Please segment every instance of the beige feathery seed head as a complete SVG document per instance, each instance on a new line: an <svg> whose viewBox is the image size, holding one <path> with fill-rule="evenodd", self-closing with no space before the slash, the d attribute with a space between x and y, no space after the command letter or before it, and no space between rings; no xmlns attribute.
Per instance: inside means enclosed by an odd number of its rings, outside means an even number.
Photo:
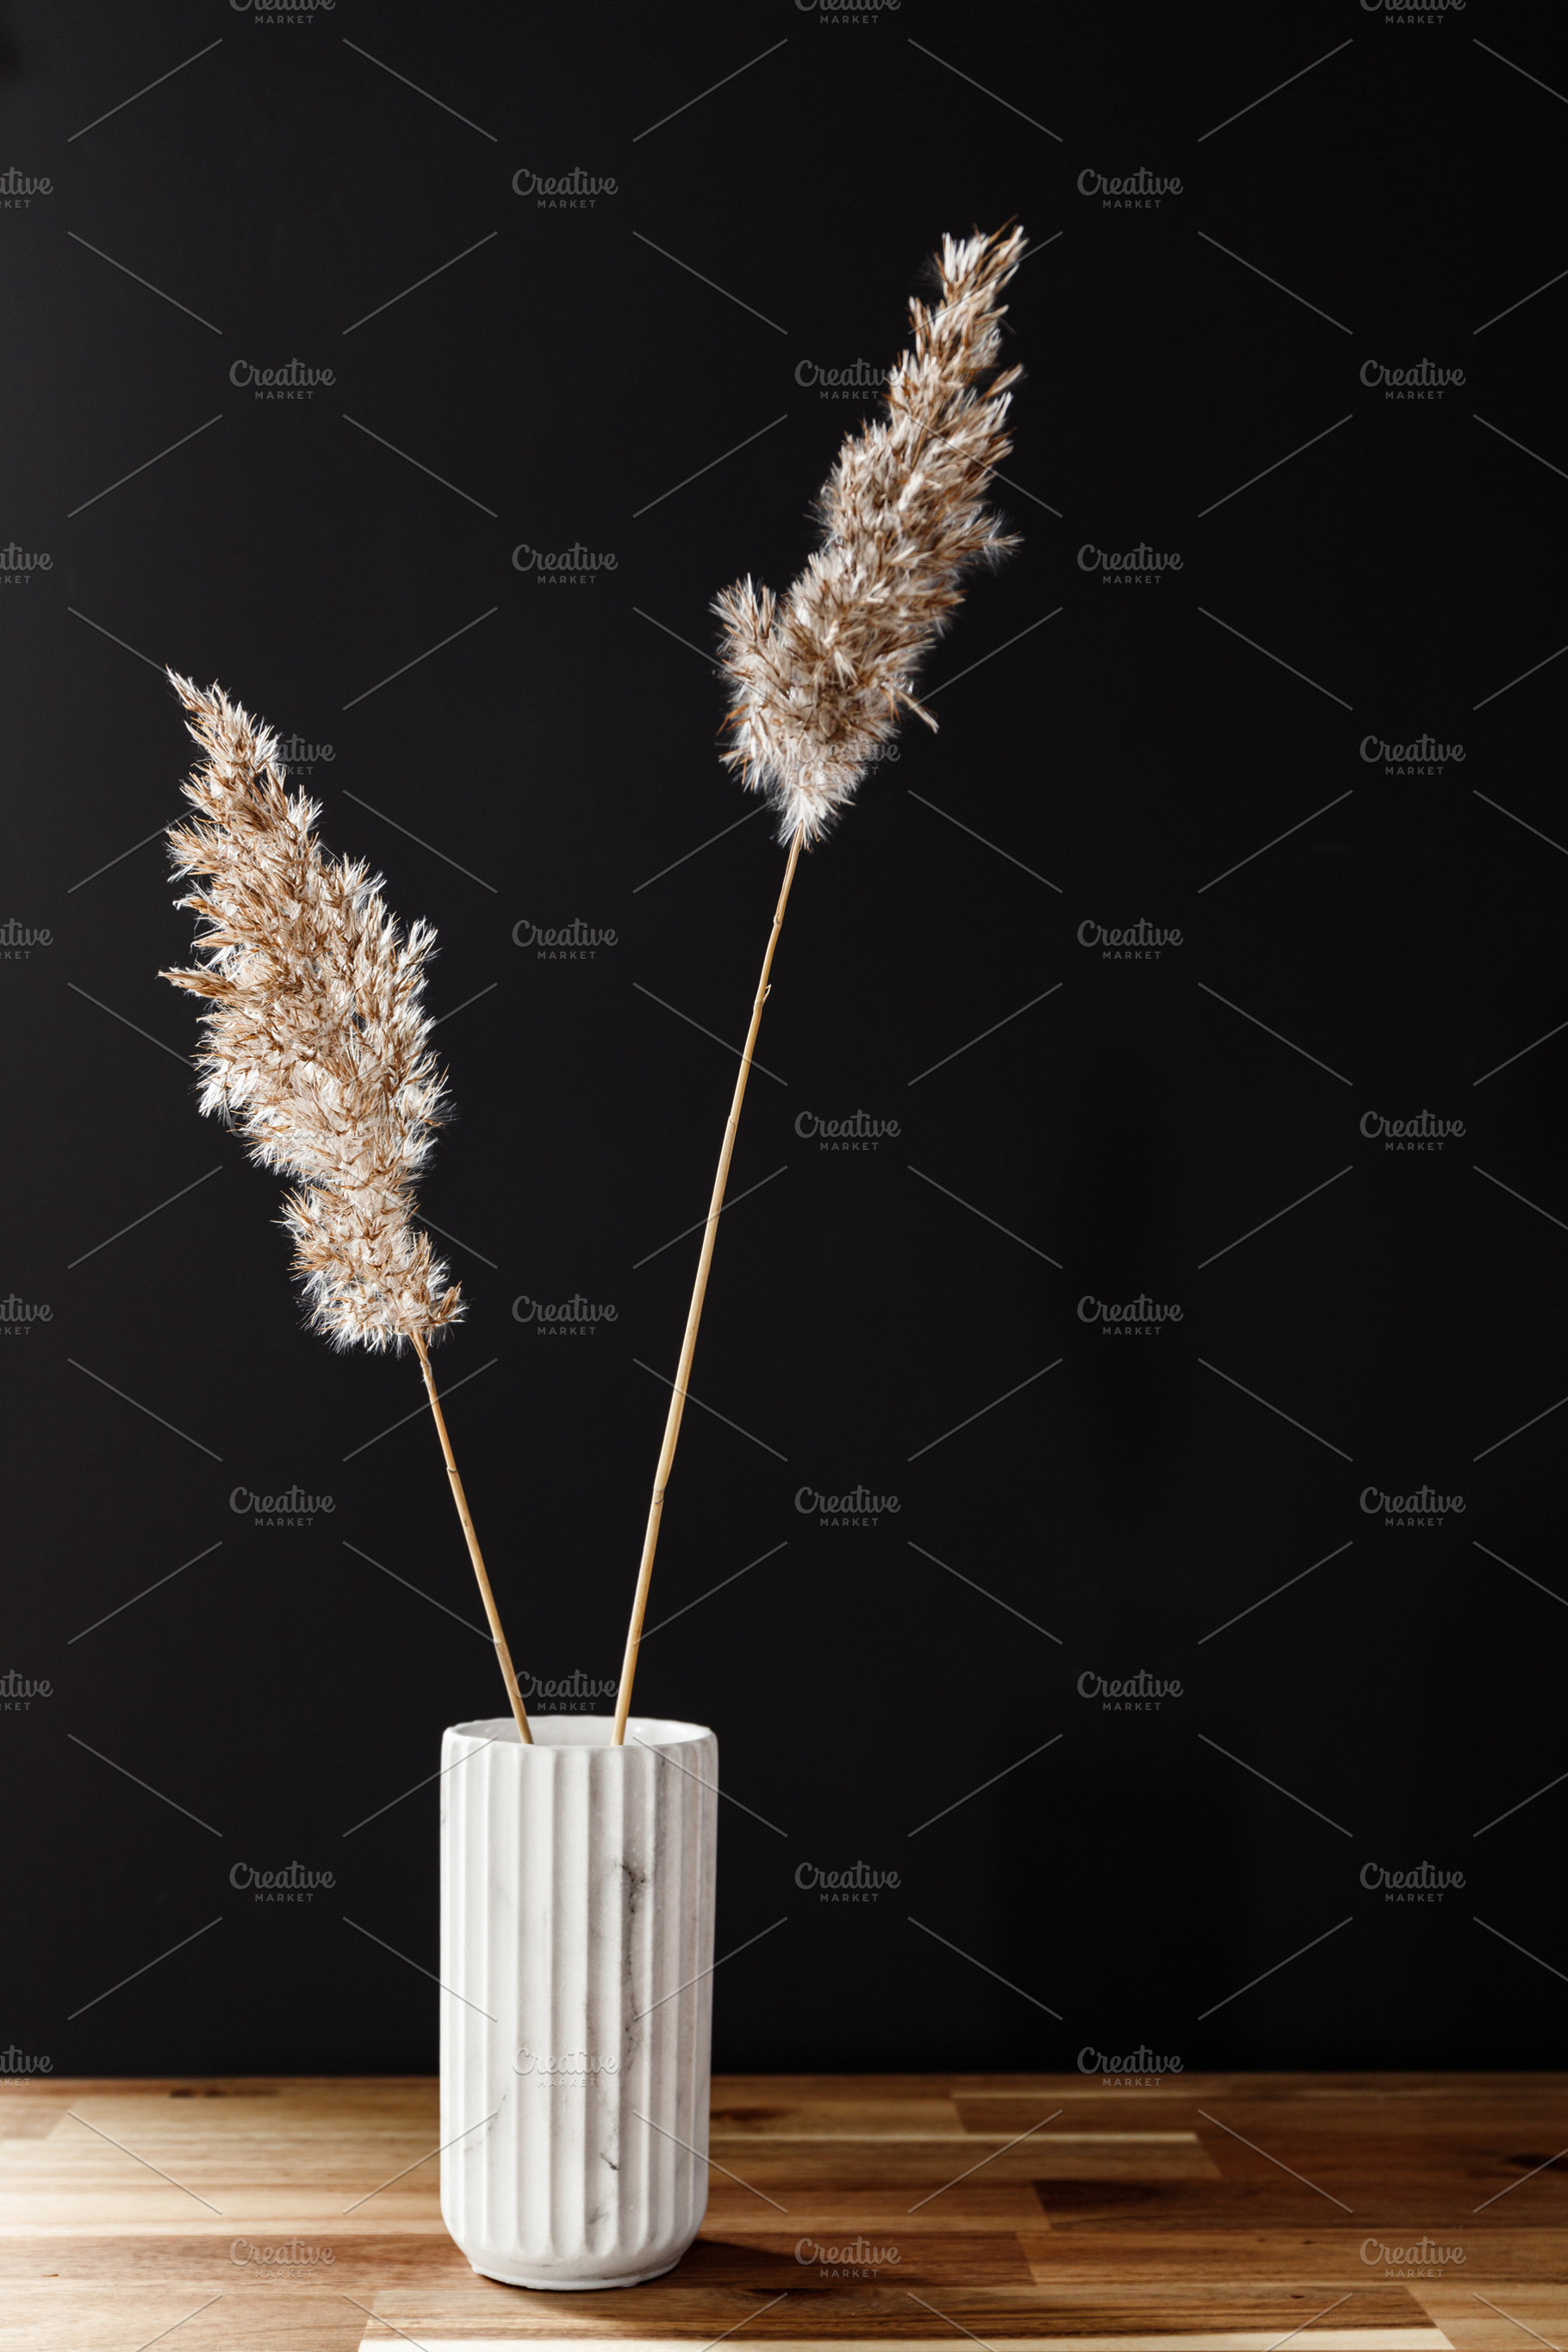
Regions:
<svg viewBox="0 0 1568 2352"><path fill-rule="evenodd" d="M421 1003L425 972L436 934L419 921L405 936L364 865L325 857L314 835L318 805L286 791L277 737L215 687L207 693L170 672L204 761L183 787L196 814L168 830L175 872L198 885L178 902L197 915L199 964L161 975L207 1001L197 1065L205 1081L200 1108L234 1126L256 1160L297 1180L283 1210L313 1325L342 1348L358 1342L376 1350L429 1335L462 1315L458 1290L415 1223L415 1185L446 1112L446 1085L427 1044L432 1024Z"/></svg>
<svg viewBox="0 0 1568 2352"><path fill-rule="evenodd" d="M1004 429L1017 367L993 377L1005 307L997 299L1024 255L1023 229L960 242L945 236L936 264L942 296L935 309L911 299L913 350L902 352L888 376L885 415L847 438L817 504L826 539L782 602L749 578L721 593L713 607L723 622L721 664L735 693L725 724L733 740L723 758L751 790L765 791L778 812L781 841L803 828L808 845L820 838L852 799L865 765L894 733L905 709L936 725L911 693L917 669L961 600L962 575L1014 546L984 503L992 474L1012 446Z"/></svg>

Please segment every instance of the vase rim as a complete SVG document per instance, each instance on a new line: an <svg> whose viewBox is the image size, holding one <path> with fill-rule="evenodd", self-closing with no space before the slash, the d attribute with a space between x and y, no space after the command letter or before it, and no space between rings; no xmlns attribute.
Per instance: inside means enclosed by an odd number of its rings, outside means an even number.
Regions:
<svg viewBox="0 0 1568 2352"><path fill-rule="evenodd" d="M614 1717L574 1714L553 1716L530 1713L535 1746L543 1749L611 1750ZM632 1716L627 1721L626 1747L656 1750L698 1743L713 1736L709 1727L679 1720ZM486 1744L498 1744L523 1750L516 1723L509 1717L462 1721L448 1727L451 1736Z"/></svg>

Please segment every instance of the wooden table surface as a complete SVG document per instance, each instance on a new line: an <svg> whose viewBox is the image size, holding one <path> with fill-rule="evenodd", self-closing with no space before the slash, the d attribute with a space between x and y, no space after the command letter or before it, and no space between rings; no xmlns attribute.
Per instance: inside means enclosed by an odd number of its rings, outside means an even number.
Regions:
<svg viewBox="0 0 1568 2352"><path fill-rule="evenodd" d="M675 2273L643 2288L573 2295L508 2289L477 2276L445 2232L437 2208L437 2089L426 2078L0 2081L0 2344L8 2352L132 2352L156 2342L180 2352L351 2352L363 2344L437 2347L629 2337L699 2348L738 2330L770 2346L921 2341L999 2345L1265 2352L1303 2331L1316 2352L1432 2352L1568 2346L1568 2075L1181 2075L1139 2089L1079 2076L721 2077L713 2085L710 2200L701 2238Z"/></svg>

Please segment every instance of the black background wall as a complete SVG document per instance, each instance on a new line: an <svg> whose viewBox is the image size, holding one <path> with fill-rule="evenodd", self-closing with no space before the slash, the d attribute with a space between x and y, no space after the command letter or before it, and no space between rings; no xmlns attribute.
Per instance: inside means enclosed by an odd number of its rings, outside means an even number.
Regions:
<svg viewBox="0 0 1568 2352"><path fill-rule="evenodd" d="M941 235L1021 217L1034 242L1012 293L1017 446L999 497L1025 545L973 593L928 675L941 734L912 727L795 889L733 1174L655 1586L638 1706L713 1724L725 1764L716 2053L729 2067L1065 2066L1084 2048L1217 2065L1560 2063L1568 1566L1562 1558L1568 842L1563 777L1566 41L1543 6L814 7L762 0L648 8L27 3L5 15L4 406L6 1181L4 2043L68 2071L427 2069L434 2055L439 1732L502 1701L414 1368L332 1353L300 1328L270 1180L193 1105L194 1012L156 977L189 943L157 844L189 756L162 663L216 679L292 737L329 845L374 858L397 910L439 928L432 994L458 1108L425 1195L470 1305L440 1360L456 1444L527 1688L612 1689L702 1212L783 855L717 763L711 593L747 570L783 588L814 543L807 503L904 333L907 299ZM811 1876L865 1864L876 1899L829 1902ZM263 1902L246 1876L299 1864L310 1899ZM1122 1334L1086 1316L1143 1297L1169 1316ZM812 1125L860 1115L875 1148L829 1150ZM861 1490L882 1508L832 1526L811 1499ZM1142 545L1169 564L1123 580L1088 565ZM1164 944L1117 958L1096 937L1143 922ZM296 363L304 396L268 400L253 373ZM1146 1675L1160 1703L1113 1706L1098 1687ZM578 923L598 944L553 957L533 937ZM1098 191L1143 171L1158 202ZM1437 1125L1404 1150L1378 1121Z"/></svg>

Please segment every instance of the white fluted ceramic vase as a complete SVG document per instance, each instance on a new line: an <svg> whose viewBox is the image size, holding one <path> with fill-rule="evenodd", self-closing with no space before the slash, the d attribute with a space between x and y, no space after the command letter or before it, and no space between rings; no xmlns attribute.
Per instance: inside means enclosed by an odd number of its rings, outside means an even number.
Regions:
<svg viewBox="0 0 1568 2352"><path fill-rule="evenodd" d="M706 2207L718 1757L712 1732L688 1723L634 1717L618 1749L607 1717L531 1717L534 1745L524 1747L510 1717L457 1725L445 1732L441 1784L441 2204L447 2228L477 2271L510 2284L584 2290L635 2284L671 2269L693 2241Z"/></svg>

